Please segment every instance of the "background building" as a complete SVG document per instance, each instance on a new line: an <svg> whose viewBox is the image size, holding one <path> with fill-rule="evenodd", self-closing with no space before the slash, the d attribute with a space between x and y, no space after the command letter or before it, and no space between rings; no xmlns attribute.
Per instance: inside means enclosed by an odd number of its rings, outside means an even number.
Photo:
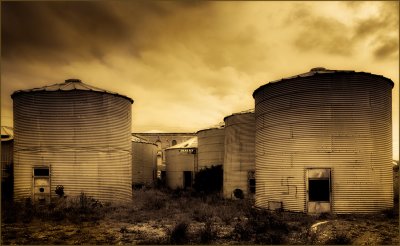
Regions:
<svg viewBox="0 0 400 246"><path fill-rule="evenodd" d="M195 171L201 170L202 168L220 165L223 165L224 158L224 154L225 130L222 123L219 126L206 129L199 130L197 133L198 139L198 166Z"/></svg>
<svg viewBox="0 0 400 246"><path fill-rule="evenodd" d="M225 198L234 198L234 191L237 189L241 190L245 198L255 193L256 184L255 175L255 123L254 110L249 110L233 114L224 118L225 126L225 145L223 168L223 194Z"/></svg>
<svg viewBox="0 0 400 246"><path fill-rule="evenodd" d="M133 133L134 136L139 137L146 140L146 141L154 143L157 145L157 168L158 172L157 176L160 177L162 172L163 173L165 174L165 149L188 140L196 136L196 133Z"/></svg>
<svg viewBox="0 0 400 246"><path fill-rule="evenodd" d="M153 185L157 177L157 164L156 160L157 156L157 146L155 143L151 143L143 139L133 136L132 137L132 184L134 187L151 186Z"/></svg>
<svg viewBox="0 0 400 246"><path fill-rule="evenodd" d="M183 188L189 188L193 185L195 167L197 162L197 136L182 143L173 146L165 150L166 156L166 181L168 187L172 189Z"/></svg>
<svg viewBox="0 0 400 246"><path fill-rule="evenodd" d="M13 128L5 126L1 126L1 173L2 191L1 189L2 198L11 198L13 191L13 144L14 146Z"/></svg>

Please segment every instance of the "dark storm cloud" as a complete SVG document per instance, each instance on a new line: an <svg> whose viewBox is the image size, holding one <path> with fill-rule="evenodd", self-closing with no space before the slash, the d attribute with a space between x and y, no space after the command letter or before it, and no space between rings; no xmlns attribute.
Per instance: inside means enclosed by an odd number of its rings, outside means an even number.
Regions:
<svg viewBox="0 0 400 246"><path fill-rule="evenodd" d="M398 49L399 45L398 39L390 38L386 39L381 39L380 42L379 46L374 50L374 56L378 59L382 59L393 56L394 55L398 53Z"/></svg>
<svg viewBox="0 0 400 246"><path fill-rule="evenodd" d="M388 58L397 53L398 53L398 38L399 22L398 15L399 7L398 2L384 2L380 7L380 11L378 15L357 21L355 26L354 35L354 40L358 41L372 37L374 46L373 51L374 57L378 59L383 59ZM348 5L353 9L361 5Z"/></svg>
<svg viewBox="0 0 400 246"><path fill-rule="evenodd" d="M63 60L74 56L81 57L89 57L94 56L100 58L103 56L102 51L104 44L118 44L118 40L123 40L127 35L123 22L116 18L109 10L103 2L54 2L50 3L32 2L4 2L2 6L2 54L5 59L19 57L20 58L43 59L44 57Z"/></svg>
<svg viewBox="0 0 400 246"><path fill-rule="evenodd" d="M294 41L294 45L299 49L303 51L321 51L325 52L329 54L333 54L348 55L352 53L352 45L351 39L346 31L346 26L334 19L324 17L314 16L309 15L302 20L302 29L299 34Z"/></svg>

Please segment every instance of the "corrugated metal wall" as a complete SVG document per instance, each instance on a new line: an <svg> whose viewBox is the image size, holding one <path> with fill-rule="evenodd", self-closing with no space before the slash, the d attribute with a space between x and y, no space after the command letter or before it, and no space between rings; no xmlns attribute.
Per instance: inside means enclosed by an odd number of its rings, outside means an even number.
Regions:
<svg viewBox="0 0 400 246"><path fill-rule="evenodd" d="M225 198L232 198L234 189L241 189L246 197L249 192L249 188L248 177L249 171L255 171L255 118L254 113L243 113L241 114L236 114L229 116L224 119L225 123L225 149L223 169L224 174L223 193Z"/></svg>
<svg viewBox="0 0 400 246"><path fill-rule="evenodd" d="M191 149L166 149L165 154L166 152L166 178L167 186L172 189L180 188L184 188L184 178L183 171L189 171L194 172L194 168L196 157L197 159L197 154L195 154L188 152Z"/></svg>
<svg viewBox="0 0 400 246"><path fill-rule="evenodd" d="M14 194L16 199L32 196L32 167L37 166L50 166L51 172L51 195L55 196L55 187L63 184L65 194L69 196L78 195L83 192L100 200L107 201L128 201L132 199L131 186L132 181L131 142L131 102L123 97L106 93L76 90L66 91L60 91L44 92L19 93L13 95L14 105L14 157L15 165Z"/></svg>
<svg viewBox="0 0 400 246"><path fill-rule="evenodd" d="M151 143L137 142L132 142L132 184L141 184L152 185L154 181L154 176L157 169L157 145Z"/></svg>
<svg viewBox="0 0 400 246"><path fill-rule="evenodd" d="M305 173L307 168L331 168L332 190L331 197L332 213L367 213L393 207L392 164L392 149L391 90L394 83L383 77L365 73L345 72L337 72L329 74L317 74L313 76L295 78L265 85L254 92L256 120L256 206L267 208L269 202L283 202L283 208L288 210L306 212L306 196Z"/></svg>
<svg viewBox="0 0 400 246"><path fill-rule="evenodd" d="M213 128L211 129L199 130L197 134L198 138L198 171L205 167L209 167L219 165L223 165L224 153L225 132L224 128Z"/></svg>

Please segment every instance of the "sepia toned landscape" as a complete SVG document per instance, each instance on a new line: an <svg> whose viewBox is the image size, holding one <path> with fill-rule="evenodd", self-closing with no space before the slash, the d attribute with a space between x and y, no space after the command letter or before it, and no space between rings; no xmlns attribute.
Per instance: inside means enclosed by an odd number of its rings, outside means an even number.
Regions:
<svg viewBox="0 0 400 246"><path fill-rule="evenodd" d="M344 245L399 245L399 1L332 1L326 2L304 1L289 2L257 1L177 1L140 0L136 1L2 1L1 7L1 245Z"/></svg>

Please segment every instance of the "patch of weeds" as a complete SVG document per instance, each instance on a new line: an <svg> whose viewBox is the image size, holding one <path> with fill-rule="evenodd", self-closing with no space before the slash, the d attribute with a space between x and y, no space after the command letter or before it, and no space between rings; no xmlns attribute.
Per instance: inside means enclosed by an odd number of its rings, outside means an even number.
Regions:
<svg viewBox="0 0 400 246"><path fill-rule="evenodd" d="M235 207L231 206L222 206L218 211L218 216L226 225L230 225L233 222L234 218L239 216L239 212Z"/></svg>
<svg viewBox="0 0 400 246"><path fill-rule="evenodd" d="M318 220L321 220L332 219L333 215L332 217L332 214L328 213L322 213L318 215Z"/></svg>
<svg viewBox="0 0 400 246"><path fill-rule="evenodd" d="M246 223L242 223L240 222L236 224L232 233L232 237L236 240L241 241L248 241L251 239L254 232L248 228L247 229Z"/></svg>
<svg viewBox="0 0 400 246"><path fill-rule="evenodd" d="M259 210L254 208L249 210L247 215L248 219L247 221L237 223L235 227L233 232L235 237L242 241L242 240L247 241L252 240L254 237L256 243L267 244L279 244L284 242L285 237L289 231L289 225L279 216L275 213L265 210Z"/></svg>
<svg viewBox="0 0 400 246"><path fill-rule="evenodd" d="M188 231L189 223L185 222L180 222L176 224L172 230L167 232L167 233L169 237L169 243L172 244L184 244L188 243Z"/></svg>
<svg viewBox="0 0 400 246"><path fill-rule="evenodd" d="M138 242L135 243L138 245L165 245L169 243L168 239L165 237L159 237L155 238L150 238L142 240Z"/></svg>
<svg viewBox="0 0 400 246"><path fill-rule="evenodd" d="M210 219L213 215L212 211L208 206L203 204L199 204L198 206L194 208L192 214L192 218L196 221L201 222L205 222Z"/></svg>
<svg viewBox="0 0 400 246"><path fill-rule="evenodd" d="M382 214L383 214L387 217L385 218L392 219L396 218L396 213L394 209L392 208L390 209L388 209L382 210Z"/></svg>
<svg viewBox="0 0 400 246"><path fill-rule="evenodd" d="M150 199L148 199L147 204L147 209L150 210L159 210L165 207L165 200L158 197L153 197Z"/></svg>
<svg viewBox="0 0 400 246"><path fill-rule="evenodd" d="M17 202L14 202L11 200L12 201L2 202L2 208L1 206L2 212L2 221L5 223L13 223L17 222L18 218L18 216L21 212L22 211L22 207L21 203Z"/></svg>
<svg viewBox="0 0 400 246"><path fill-rule="evenodd" d="M122 226L120 230L120 233L128 233L129 231L126 226Z"/></svg>
<svg viewBox="0 0 400 246"><path fill-rule="evenodd" d="M200 243L203 244L208 244L217 238L217 231L210 220L206 222L204 228L201 229L199 235L200 233Z"/></svg>
<svg viewBox="0 0 400 246"><path fill-rule="evenodd" d="M326 244L331 245L347 245L352 243L352 241L350 237L345 233L338 233L333 236L333 238L329 239L326 243Z"/></svg>
<svg viewBox="0 0 400 246"><path fill-rule="evenodd" d="M35 210L35 208L33 204L31 199L30 198L26 198L25 201L22 212L22 221L23 223L27 223L31 222L34 216Z"/></svg>
<svg viewBox="0 0 400 246"><path fill-rule="evenodd" d="M267 231L269 232L258 234L256 234L255 241L256 244L272 244L274 245L278 244L282 244L286 241L285 240L284 234L283 234L279 231Z"/></svg>

